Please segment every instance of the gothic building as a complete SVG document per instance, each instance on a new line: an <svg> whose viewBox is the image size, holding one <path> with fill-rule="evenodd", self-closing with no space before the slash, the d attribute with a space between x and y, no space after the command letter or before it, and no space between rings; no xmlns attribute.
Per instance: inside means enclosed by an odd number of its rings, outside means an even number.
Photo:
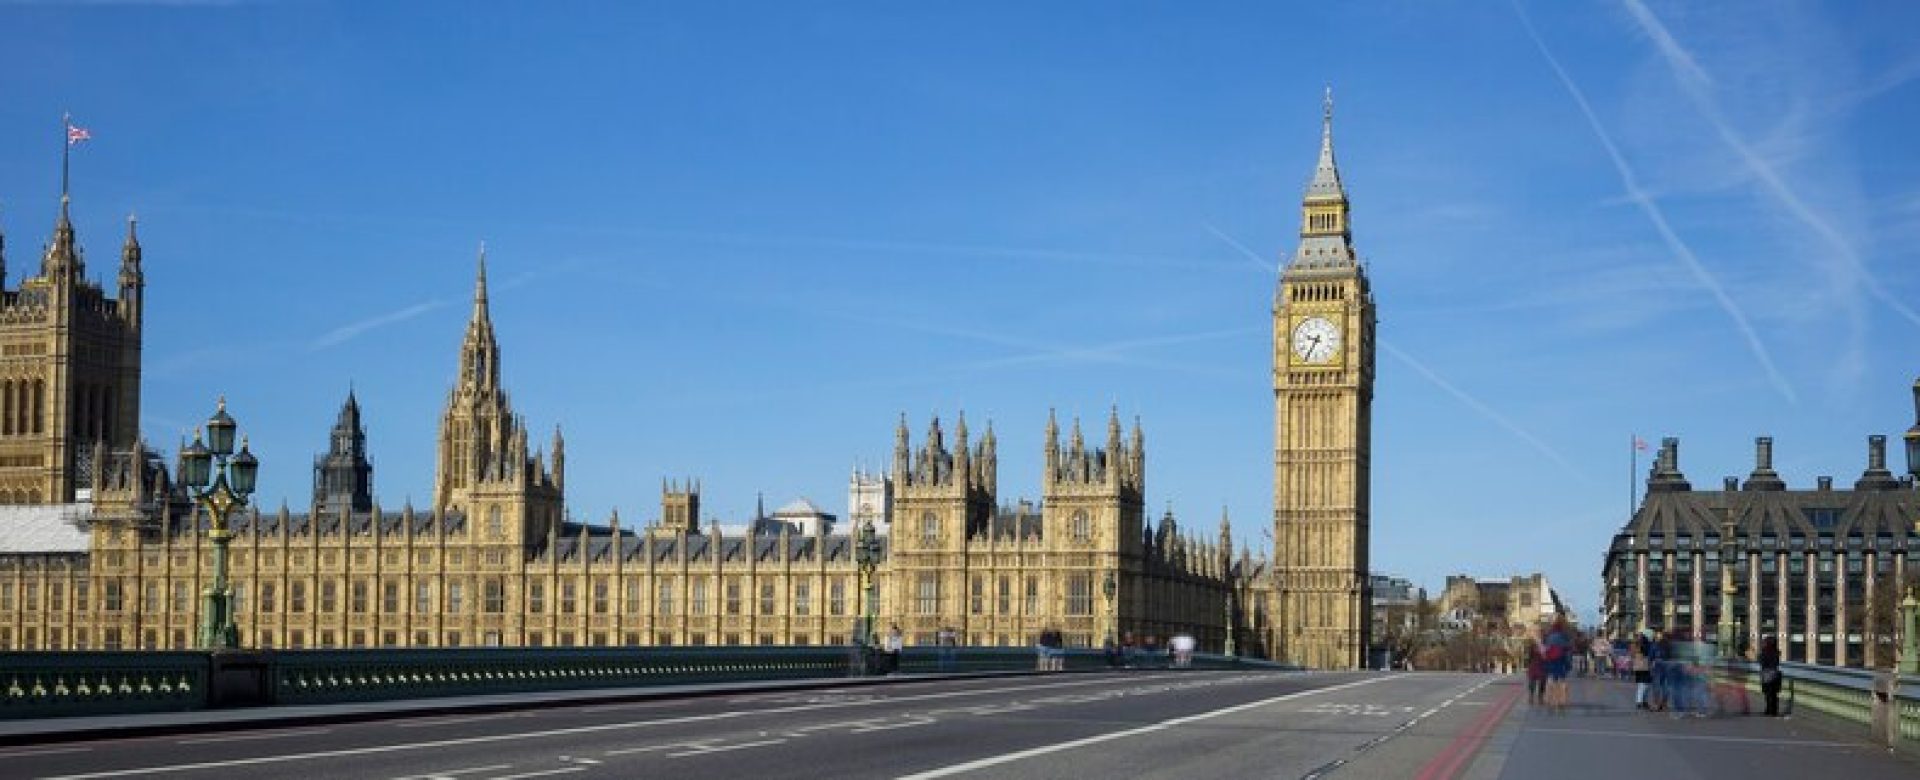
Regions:
<svg viewBox="0 0 1920 780"><path fill-rule="evenodd" d="M1281 275L1273 310L1273 373L1275 404L1274 532L1277 605L1276 657L1318 669L1351 669L1363 664L1370 644L1369 577L1371 403L1373 398L1375 312L1368 277L1352 245L1348 200L1334 160L1331 91L1325 102L1319 159L1303 203L1300 242Z"/></svg>
<svg viewBox="0 0 1920 780"><path fill-rule="evenodd" d="M250 509L232 518L231 575L235 616L244 645L263 648L771 644L844 644L865 604L853 543L856 526L834 534L829 521L770 523L771 533L728 534L702 520L698 482L663 484L658 520L636 530L614 515L601 524L571 523L564 512L564 444L556 429L549 452L530 447L526 422L510 405L490 315L483 255L476 276L473 307L440 423L433 504L391 511L376 501L359 398L349 391L314 468L314 491L306 511ZM1069 443L1048 423L1042 504L998 505L996 437L990 426L976 443L960 419L950 446L937 419L916 452L901 421L891 475L856 474L849 492L862 502L857 519L887 526L875 575L878 619L903 626L909 642L928 643L940 627L954 627L971 644L1029 646L1042 628L1060 628L1074 644L1093 645L1126 632L1161 637L1185 631L1218 649L1233 625L1241 649L1260 652L1265 634L1266 571L1243 550L1236 560L1224 517L1217 543L1180 533L1170 511L1151 532L1144 523L1145 445L1138 423L1126 438L1112 415L1104 448L1087 446L1076 422ZM0 509L0 649L188 648L212 574L207 518L169 480L167 465L135 438L120 448L108 443L123 428L95 428L85 503ZM137 244L130 258L137 302Z"/></svg>
<svg viewBox="0 0 1920 780"><path fill-rule="evenodd" d="M87 276L85 256L70 217L70 199L63 193L51 242L45 246L38 269L13 289L6 289L5 239L0 234L0 504L52 504L74 502L91 469L89 460L97 442L114 452L129 449L138 435L141 334L144 281L141 249L133 220L129 218L118 274L118 299L111 298Z"/></svg>

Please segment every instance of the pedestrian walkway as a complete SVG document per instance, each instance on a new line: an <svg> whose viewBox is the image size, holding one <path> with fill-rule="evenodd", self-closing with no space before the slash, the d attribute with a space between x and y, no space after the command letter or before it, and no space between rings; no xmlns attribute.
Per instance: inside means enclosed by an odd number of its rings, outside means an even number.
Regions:
<svg viewBox="0 0 1920 780"><path fill-rule="evenodd" d="M1910 780L1920 776L1920 764L1868 743L1865 736L1829 728L1824 721L1731 714L1677 718L1670 714L1635 709L1632 682L1612 679L1573 678L1573 705L1558 713L1525 703L1524 677L1516 676L1489 685L1488 693L1498 695L1508 688L1520 689L1519 700L1461 777L1483 780L1553 777L1720 778L1747 780L1778 778L1843 777L1852 780Z"/></svg>

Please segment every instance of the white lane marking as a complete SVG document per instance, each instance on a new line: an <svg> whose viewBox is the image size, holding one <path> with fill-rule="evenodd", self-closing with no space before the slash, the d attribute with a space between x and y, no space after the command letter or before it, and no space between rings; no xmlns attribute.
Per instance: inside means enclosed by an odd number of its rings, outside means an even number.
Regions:
<svg viewBox="0 0 1920 780"><path fill-rule="evenodd" d="M0 758L22 757L61 754L80 752L89 752L92 748L80 747L67 747L65 748L52 748L34 749L0 752Z"/></svg>
<svg viewBox="0 0 1920 780"><path fill-rule="evenodd" d="M915 727L934 724L938 720L930 718L914 718L910 716L910 720L889 724L865 726L853 729L848 733L863 733Z"/></svg>
<svg viewBox="0 0 1920 780"><path fill-rule="evenodd" d="M1117 681L1109 676L1094 679L985 689L973 689L903 696L884 700L851 701L683 716L653 720L593 725L516 733L489 735L357 748L114 770L54 777L48 780L81 780L149 774L173 773L230 767L272 764L499 742L721 720L754 716L867 706L921 700L932 700L1052 688L1110 684ZM1171 676L1185 677L1189 675L1169 674L1137 679L1161 679Z"/></svg>
<svg viewBox="0 0 1920 780"><path fill-rule="evenodd" d="M730 751L786 743L786 739L782 738L716 746L704 746L682 752L666 754L668 758L678 758Z"/></svg>
<svg viewBox="0 0 1920 780"><path fill-rule="evenodd" d="M316 735L329 733L333 730L329 728L320 728L292 731L281 731L269 733L242 734L177 740L175 744L184 745L191 745L274 739L288 737Z"/></svg>
<svg viewBox="0 0 1920 780"><path fill-rule="evenodd" d="M459 775L493 771L510 768L512 765L502 764L441 771L418 775L413 775L396 778L393 780L442 780L455 777Z"/></svg>
<svg viewBox="0 0 1920 780"><path fill-rule="evenodd" d="M1851 748L1862 746L1857 743L1829 741L1779 739L1775 738L1718 736L1708 735L1644 733L1599 729L1537 728L1525 728L1528 733L1549 733L1601 737L1610 739L1621 738L1640 738L1666 740L1772 744L1811 747Z"/></svg>
<svg viewBox="0 0 1920 780"><path fill-rule="evenodd" d="M1376 677L1314 690L1296 692L1224 708L1209 712L1175 718L1158 723L985 758L903 776L898 780L927 780L959 774L1034 757L1159 731L1240 712L1298 698L1357 687L1383 681L1392 678Z"/></svg>
<svg viewBox="0 0 1920 780"><path fill-rule="evenodd" d="M505 775L488 779L490 780L520 780L524 778L528 778L584 771L585 767L575 766L549 770L545 770Z"/></svg>
<svg viewBox="0 0 1920 780"><path fill-rule="evenodd" d="M417 728L520 717L525 717L525 713L506 712L479 715L459 716L412 720L399 722L392 725L400 728Z"/></svg>
<svg viewBox="0 0 1920 780"><path fill-rule="evenodd" d="M704 739L633 748L609 750L602 754L610 757L615 756L675 749L707 744L715 740Z"/></svg>

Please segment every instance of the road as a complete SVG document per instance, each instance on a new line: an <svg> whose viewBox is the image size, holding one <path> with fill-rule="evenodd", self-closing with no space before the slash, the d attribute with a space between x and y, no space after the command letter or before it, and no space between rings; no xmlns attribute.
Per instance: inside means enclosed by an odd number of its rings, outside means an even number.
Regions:
<svg viewBox="0 0 1920 780"><path fill-rule="evenodd" d="M8 777L149 777L450 778L454 780L513 780L538 777L595 778L684 777L1163 777L1168 778L1451 777L1460 774L1506 708L1488 676L1442 674L1287 674L1264 672L1164 672L920 681L899 684L652 701L261 730L31 746L0 750L0 773Z"/></svg>

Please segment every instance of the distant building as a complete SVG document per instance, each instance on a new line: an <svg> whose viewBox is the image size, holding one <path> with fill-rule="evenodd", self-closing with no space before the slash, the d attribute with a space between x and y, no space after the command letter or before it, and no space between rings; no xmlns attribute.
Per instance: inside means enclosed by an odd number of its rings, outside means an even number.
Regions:
<svg viewBox="0 0 1920 780"><path fill-rule="evenodd" d="M1920 381L1913 388L1917 424L1906 433L1909 458L1906 476L1897 477L1887 468L1886 436L1868 436L1865 467L1850 489L1836 488L1832 477L1818 477L1811 488L1791 489L1773 467L1773 439L1756 438L1754 468L1745 480L1727 476L1719 490L1696 490L1680 470L1677 439L1664 439L1646 480L1646 495L1631 520L1612 539L1601 572L1605 588L1604 631L1616 639L1641 630L1677 632L1717 642L1724 613L1740 651L1757 647L1763 636L1774 636L1786 660L1844 666L1883 666L1893 661L1895 610L1903 584L1920 575L1919 492L1914 489L1920 461Z"/></svg>
<svg viewBox="0 0 1920 780"><path fill-rule="evenodd" d="M1518 575L1505 579L1479 579L1465 575L1448 576L1437 606L1439 626L1446 629L1503 632L1546 625L1567 612L1564 603L1542 573Z"/></svg>
<svg viewBox="0 0 1920 780"><path fill-rule="evenodd" d="M1392 637L1403 632L1417 630L1419 625L1418 604L1426 599L1425 589L1416 585L1406 578L1385 574L1375 573L1370 575L1370 613L1372 625L1371 637L1374 644L1369 653L1369 668L1381 668L1398 663L1405 659L1394 658L1387 644Z"/></svg>
<svg viewBox="0 0 1920 780"><path fill-rule="evenodd" d="M864 524L871 523L876 534L884 534L888 532L887 521L891 515L892 499L892 481L884 474L877 474L856 468L849 480L847 515L849 522L848 533L857 533Z"/></svg>

